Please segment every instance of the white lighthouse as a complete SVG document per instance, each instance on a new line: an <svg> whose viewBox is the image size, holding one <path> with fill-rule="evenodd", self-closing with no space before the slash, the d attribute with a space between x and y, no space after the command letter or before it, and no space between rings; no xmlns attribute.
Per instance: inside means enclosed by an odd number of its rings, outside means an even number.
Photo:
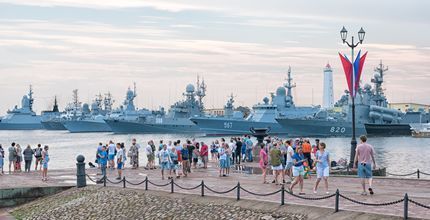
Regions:
<svg viewBox="0 0 430 220"><path fill-rule="evenodd" d="M333 86L333 73L331 67L329 63L328 62L324 69L324 74L323 99L323 103L322 107L326 109L330 109L334 107L334 103Z"/></svg>

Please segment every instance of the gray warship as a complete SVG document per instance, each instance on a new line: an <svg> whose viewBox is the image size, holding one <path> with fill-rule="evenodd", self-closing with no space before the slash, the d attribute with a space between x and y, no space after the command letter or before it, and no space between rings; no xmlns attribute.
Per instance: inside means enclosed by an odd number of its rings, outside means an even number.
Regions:
<svg viewBox="0 0 430 220"><path fill-rule="evenodd" d="M59 122L59 119L63 113L59 111L57 100L56 96L54 99L54 103L53 108L51 111L42 111L41 115L42 115L41 123L44 129L49 130L67 130L61 122Z"/></svg>
<svg viewBox="0 0 430 220"><path fill-rule="evenodd" d="M376 69L375 67L375 73L371 81L374 85L373 89L371 85L367 84L362 88L360 87L357 95L355 99L356 107L356 134L378 135L388 136L407 135L411 135L410 124L415 120L414 117L407 117L407 113L405 114L398 110L388 108L388 103L382 88L385 73L388 69L383 66L382 61ZM296 136L301 137L305 136L318 137L348 137L352 135L351 101L348 90L342 97L335 105L342 108L342 112L336 112L325 109L322 109L313 115L300 118L291 118L281 115L275 118L290 136Z"/></svg>
<svg viewBox="0 0 430 220"><path fill-rule="evenodd" d="M114 133L185 133L192 134L201 133L200 129L193 123L189 119L191 116L203 114L204 105L202 100L206 92L206 86L203 79L201 84L198 78L197 83L197 89L191 84L187 85L184 95L185 99L172 104L167 114L162 107L157 111L152 111L151 114L140 114L139 117L131 118L111 118L105 119L106 122L111 128Z"/></svg>
<svg viewBox="0 0 430 220"><path fill-rule="evenodd" d="M314 114L321 108L318 106L311 106L307 107L303 106L296 106L293 100L292 90L296 85L292 83L291 68L288 69L286 83L282 86L276 89L276 95L271 92L271 101L266 96L263 100L263 103L259 103L253 106L251 114L247 118L243 118L243 115L238 112L235 112L233 106L233 96L231 96L224 108L225 116L199 116L190 118L206 135L211 136L234 135L238 135L249 134L251 128L265 128L270 127L270 135L286 135L289 133L279 125L275 119L277 115L282 114L289 118L299 118Z"/></svg>
<svg viewBox="0 0 430 220"><path fill-rule="evenodd" d="M32 86L30 85L29 91L28 95L24 95L21 101L21 109L16 106L11 110L8 110L6 115L0 119L0 130L32 130L43 129L41 122L41 116L36 114L33 110L33 101L34 103Z"/></svg>
<svg viewBox="0 0 430 220"><path fill-rule="evenodd" d="M73 112L71 117L67 120L62 121L63 125L68 131L72 133L93 132L110 132L111 130L109 126L105 123L104 118L112 112L113 101L110 93L107 93L104 98L101 94L97 95L92 104L90 109L88 104L83 104L81 114L77 115L78 111ZM74 98L74 105L79 106L80 104L78 100L77 92L75 89ZM80 109L77 106L75 109L76 110Z"/></svg>

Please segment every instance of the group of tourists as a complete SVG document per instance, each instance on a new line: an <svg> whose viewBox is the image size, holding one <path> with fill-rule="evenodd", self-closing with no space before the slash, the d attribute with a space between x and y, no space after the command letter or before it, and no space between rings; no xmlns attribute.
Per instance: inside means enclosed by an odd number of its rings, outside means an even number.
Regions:
<svg viewBox="0 0 430 220"><path fill-rule="evenodd" d="M268 184L267 173L270 167L273 173L273 183L278 185L285 184L290 184L288 188L291 193L298 184L300 195L304 194L304 178L310 178L310 172L317 173L313 191L316 195L321 182L323 180L325 192L329 194L329 186L328 179L330 174L331 164L330 154L325 143L316 139L313 146L309 139L282 139L274 137L265 139L263 143L254 144L249 135L241 137L232 137L228 142L223 138L213 141L209 146L203 142L199 142L194 139L183 142L180 140L164 142L164 140L160 140L157 146L153 140L148 141L146 146L143 150L148 160L144 168L148 170L161 169L161 179L168 179L186 177L191 173L192 169L207 168L209 160L209 151L212 160L219 170L219 177L229 177L231 167L242 162L252 162L255 155L259 156L258 164L262 171L262 184ZM135 138L127 151L124 143L115 143L111 141L105 145L100 142L97 152L97 163L101 170L102 177L106 175L106 168L117 169L119 181L122 177L122 172L128 159L132 170L138 168L141 146L137 143ZM371 165L376 166L373 154L373 147L366 143L367 138L361 135L361 143L357 148L355 164L358 168L358 175L362 179L363 195L367 194L365 187L365 179L369 180L369 193L373 195L372 184L372 174Z"/></svg>
<svg viewBox="0 0 430 220"><path fill-rule="evenodd" d="M22 172L22 162L24 162L24 172L30 172L31 165L34 157L35 163L35 170L38 170L38 165L42 172L42 180L47 182L47 174L49 159L49 155L48 150L49 148L46 144L43 149L39 143L36 148L32 149L31 145L27 145L27 147L23 149L20 145L13 142L7 150L9 164L8 168L9 174ZM4 166L5 150L0 143L0 167L1 171L0 175L4 175Z"/></svg>

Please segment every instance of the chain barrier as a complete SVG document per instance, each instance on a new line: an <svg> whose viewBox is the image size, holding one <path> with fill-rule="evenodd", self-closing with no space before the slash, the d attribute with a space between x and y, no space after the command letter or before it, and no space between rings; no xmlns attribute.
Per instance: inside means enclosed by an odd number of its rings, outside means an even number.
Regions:
<svg viewBox="0 0 430 220"><path fill-rule="evenodd" d="M148 180L148 184L149 183L153 185L158 187L162 187L170 185L172 183L169 182L165 184L157 184L152 182Z"/></svg>
<svg viewBox="0 0 430 220"><path fill-rule="evenodd" d="M86 175L90 181L95 182L93 183L97 183L98 182L93 179L87 174Z"/></svg>
<svg viewBox="0 0 430 220"><path fill-rule="evenodd" d="M298 195L294 194L290 191L285 190L285 192L289 193L288 194L293 196L294 197L306 200L321 200L328 199L332 197L336 196L336 193L334 193L330 195L322 197L305 197Z"/></svg>
<svg viewBox="0 0 430 220"><path fill-rule="evenodd" d="M126 181L127 183L131 185L140 185L146 182L146 180L144 180L138 183L133 183L127 180Z"/></svg>
<svg viewBox="0 0 430 220"><path fill-rule="evenodd" d="M274 192L265 194L255 193L252 192L247 190L244 188L240 186L240 189L252 195L261 196L267 196L274 195L282 191L282 189L280 189Z"/></svg>
<svg viewBox="0 0 430 220"><path fill-rule="evenodd" d="M355 200L351 198L349 198L341 194L339 194L339 196L351 202L362 205L369 206L387 206L394 205L400 203L401 203L406 199L402 198L402 199L390 202L380 203L370 203L362 202Z"/></svg>
<svg viewBox="0 0 430 220"><path fill-rule="evenodd" d="M123 182L123 180L122 179L117 182L114 182L110 180L107 178L106 177L107 182L111 183L112 184L119 184Z"/></svg>
<svg viewBox="0 0 430 220"><path fill-rule="evenodd" d="M420 174L429 175L430 177L430 173L427 173L420 171Z"/></svg>
<svg viewBox="0 0 430 220"><path fill-rule="evenodd" d="M430 209L430 206L428 206L418 202L411 199L407 199L410 200L408 201L414 204L423 208Z"/></svg>
<svg viewBox="0 0 430 220"><path fill-rule="evenodd" d="M204 189L205 188L214 193L219 194L225 194L231 192L236 189L237 189L237 186L233 187L232 189L225 191L216 191L208 187L209 186L204 185Z"/></svg>
<svg viewBox="0 0 430 220"><path fill-rule="evenodd" d="M414 171L416 172L405 174L395 174L387 172L385 172L389 175L402 177L405 176L409 176L417 174L417 171ZM423 173L421 172L420 172L421 174Z"/></svg>
<svg viewBox="0 0 430 220"><path fill-rule="evenodd" d="M174 182L173 183L174 185L181 189L186 190L193 190L201 187L202 184L200 184L194 187L185 187L181 186L178 184Z"/></svg>

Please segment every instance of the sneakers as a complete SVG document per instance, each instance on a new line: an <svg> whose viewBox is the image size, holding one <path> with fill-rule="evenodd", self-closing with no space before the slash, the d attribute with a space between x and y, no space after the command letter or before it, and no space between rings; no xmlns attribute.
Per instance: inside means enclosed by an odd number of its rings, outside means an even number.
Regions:
<svg viewBox="0 0 430 220"><path fill-rule="evenodd" d="M374 193L373 189L372 188L368 188L370 195L373 195Z"/></svg>

